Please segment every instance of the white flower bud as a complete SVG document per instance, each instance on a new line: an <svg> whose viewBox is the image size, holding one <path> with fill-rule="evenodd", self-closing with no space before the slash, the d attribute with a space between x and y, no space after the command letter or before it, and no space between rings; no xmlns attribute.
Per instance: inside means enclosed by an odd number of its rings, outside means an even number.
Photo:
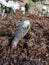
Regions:
<svg viewBox="0 0 49 65"><path fill-rule="evenodd" d="M17 46L17 44L21 38L22 38L26 35L30 28L30 24L29 20L27 20L25 21L20 23L20 24L17 31L16 32L14 39L12 44L14 45L12 46Z"/></svg>
<svg viewBox="0 0 49 65"><path fill-rule="evenodd" d="M42 9L47 10L47 6L44 5L42 8Z"/></svg>

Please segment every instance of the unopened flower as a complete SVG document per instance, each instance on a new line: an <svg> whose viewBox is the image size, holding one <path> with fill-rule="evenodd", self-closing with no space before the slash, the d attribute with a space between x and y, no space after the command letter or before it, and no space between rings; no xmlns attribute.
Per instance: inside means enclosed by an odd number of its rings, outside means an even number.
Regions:
<svg viewBox="0 0 49 65"><path fill-rule="evenodd" d="M30 28L30 21L28 20L21 22L19 26L17 31L16 32L15 36L12 43L12 46L16 47L18 42L19 42L19 40L25 36L29 30Z"/></svg>
<svg viewBox="0 0 49 65"><path fill-rule="evenodd" d="M42 10L45 10L43 11L47 10L47 6L44 5L42 8Z"/></svg>

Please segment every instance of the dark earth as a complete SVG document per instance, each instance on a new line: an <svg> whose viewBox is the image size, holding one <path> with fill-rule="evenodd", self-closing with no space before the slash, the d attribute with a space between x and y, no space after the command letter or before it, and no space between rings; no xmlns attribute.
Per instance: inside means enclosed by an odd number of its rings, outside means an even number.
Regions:
<svg viewBox="0 0 49 65"><path fill-rule="evenodd" d="M12 12L9 14L7 16L3 21L0 16L0 65L49 65L49 18L36 15L32 15L32 14L25 12L27 13L23 15L21 11L16 11L16 13L12 13ZM13 49L12 46L12 41L14 37L16 31L20 23L21 22L25 20L30 20L31 26L31 27L29 31L24 38L21 39L17 45L16 48Z"/></svg>

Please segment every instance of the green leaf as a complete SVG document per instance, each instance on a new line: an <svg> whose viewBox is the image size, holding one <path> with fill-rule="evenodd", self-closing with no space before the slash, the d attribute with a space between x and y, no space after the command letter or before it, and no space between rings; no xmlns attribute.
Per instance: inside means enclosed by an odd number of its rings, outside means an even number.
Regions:
<svg viewBox="0 0 49 65"><path fill-rule="evenodd" d="M24 30L27 30L29 28L29 24L27 27L23 27Z"/></svg>

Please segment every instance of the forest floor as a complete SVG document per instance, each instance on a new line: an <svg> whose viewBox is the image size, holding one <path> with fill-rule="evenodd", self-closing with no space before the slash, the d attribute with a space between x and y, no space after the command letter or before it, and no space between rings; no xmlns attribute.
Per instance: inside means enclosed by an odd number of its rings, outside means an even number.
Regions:
<svg viewBox="0 0 49 65"><path fill-rule="evenodd" d="M2 20L0 16L0 65L10 65L8 64L13 65L43 65L41 64L45 65L49 65L49 18L44 17L36 15L32 15L28 13L27 13L23 15L22 12L18 11L17 10L15 14L13 13L8 14L7 16L8 17L3 20ZM16 31L21 21L25 21L23 20L30 20L31 26L30 30L29 31L24 38L21 39L18 44L16 48L14 49L12 49L11 45L12 47L12 41L14 37Z"/></svg>

